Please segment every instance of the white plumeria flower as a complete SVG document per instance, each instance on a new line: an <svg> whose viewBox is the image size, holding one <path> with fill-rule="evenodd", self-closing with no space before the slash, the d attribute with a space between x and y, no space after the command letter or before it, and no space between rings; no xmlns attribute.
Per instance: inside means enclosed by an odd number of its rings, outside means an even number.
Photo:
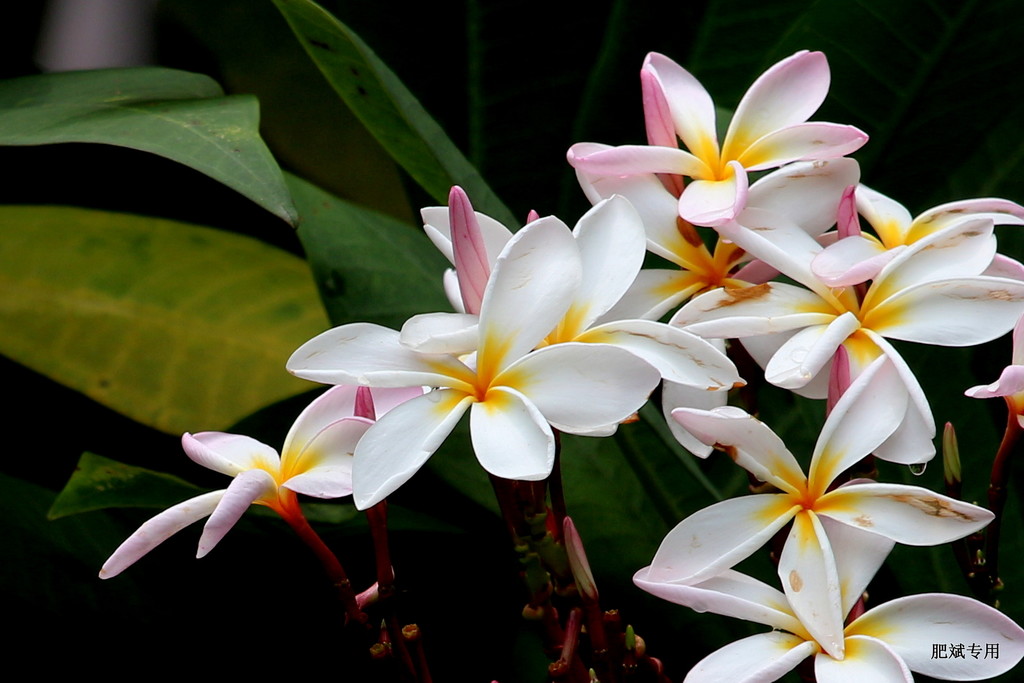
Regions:
<svg viewBox="0 0 1024 683"><path fill-rule="evenodd" d="M370 507L406 482L441 444L465 412L470 409L473 446L482 467L497 477L535 481L549 476L556 451L552 427L571 433L586 433L626 419L640 407L660 379L658 371L629 352L606 344L565 343L532 351L566 314L582 278L579 249L568 229L556 219L538 219L520 230L505 246L494 265L481 301L473 366L447 354L418 352L402 344L398 332L372 324L358 323L331 329L298 348L286 365L293 374L314 381L393 387L426 385L440 388L407 402L378 421L358 444L354 466L354 498L358 508Z"/></svg>
<svg viewBox="0 0 1024 683"><path fill-rule="evenodd" d="M887 339L895 339L944 346L969 346L989 341L1007 332L1024 312L1024 283L1014 279L979 275L992 261L996 249L992 220L983 218L959 221L913 243L885 265L861 296L855 288L834 289L813 275L810 263L823 248L812 237L775 214L751 209L741 215L741 222L718 228L721 234L808 289L785 283L769 283L743 289L718 289L695 298L675 315L671 322L704 337L739 338L764 369L767 381L812 398L825 397L830 363L840 344L847 349L853 379L878 358L885 357L902 379L902 387L878 395L876 414L897 412L904 417L892 434L874 453L883 459L907 464L928 461L934 454L935 427L928 402L915 376Z"/></svg>
<svg viewBox="0 0 1024 683"><path fill-rule="evenodd" d="M1003 397L1007 403L1010 411L1014 414L1020 427L1024 428L1024 316L1017 323L1013 331L1013 343L1011 359L1011 364L1004 369L996 381L988 385L980 385L969 388L965 392L966 396L976 398L988 398Z"/></svg>
<svg viewBox="0 0 1024 683"><path fill-rule="evenodd" d="M117 575L176 532L201 519L209 517L199 542L197 557L202 557L212 550L252 504L266 505L290 522L303 517L295 493L321 498L339 498L351 494L353 453L357 442L373 422L371 418L356 416L356 386L339 386L329 390L312 402L298 417L289 431L280 456L274 449L248 436L217 432L185 433L182 438L183 449L191 459L203 466L234 478L226 489L209 492L175 505L146 522L113 553L100 570L100 578L109 578ZM379 414L384 414L400 403L422 393L422 389L375 390L372 400Z"/></svg>
<svg viewBox="0 0 1024 683"><path fill-rule="evenodd" d="M697 512L681 522L666 536L647 573L653 579L690 584L713 576L751 555L789 522L794 523L779 561L779 573L792 606L822 643L837 638L842 628L838 607L839 586L832 549L835 545L826 535L822 518L908 545L934 545L961 538L982 528L994 517L991 512L919 487L860 480L829 490L842 473L871 452L890 434L898 414L878 421L870 417L877 397L899 380L881 359L850 385L829 416L816 445L807 476L778 436L768 427L739 408L725 407L709 411L681 408L671 415L706 444L725 449L739 465L780 491L725 500ZM810 617L814 614L832 616L831 620Z"/></svg>
<svg viewBox="0 0 1024 683"><path fill-rule="evenodd" d="M649 53L641 70L649 146L627 145L598 151L584 143L571 148L568 153L569 163L590 174L605 176L647 175L653 173L685 176L693 180L679 194L678 214L695 225L716 226L733 220L745 207L748 190L747 172L775 168L794 161L838 158L854 151L864 144L868 136L855 127L806 121L822 103L828 91L830 76L825 56L819 52L801 51L774 65L757 79L739 103L721 148L717 139L714 104L706 90L691 74L664 55ZM678 149L676 139L681 139L688 151Z"/></svg>
<svg viewBox="0 0 1024 683"><path fill-rule="evenodd" d="M723 392L742 383L733 364L719 348L697 336L662 323L637 318L625 319L609 314L634 282L643 264L646 240L643 223L630 202L622 196L614 195L597 203L578 222L572 232L580 254L581 281L564 315L539 344L543 346L573 342L608 344L626 349L658 369L665 380L701 391ZM434 212L425 215L435 222L426 229L444 253L466 265L457 268L450 291L459 291L464 310L474 308L472 299L466 304L467 293L483 289L490 274L490 255L498 244L509 241L513 233L506 231L503 242L495 221L484 223L482 214L473 214L464 193L453 187L449 221ZM459 353L476 350L475 316L439 313L415 316L403 326L401 341L417 351ZM539 220L561 223L554 216ZM469 216L475 219L467 226Z"/></svg>
<svg viewBox="0 0 1024 683"><path fill-rule="evenodd" d="M768 683L779 679L812 655L817 683L913 683L912 671L945 680L978 680L997 676L1014 668L1024 655L1024 629L997 610L972 599L952 594L919 594L893 600L865 612L847 625L833 642L819 640L791 604L786 595L756 579L731 570L691 586L652 577L646 568L635 575L634 582L646 591L673 603L771 626L774 630L742 639L720 649L701 660L687 675L685 683ZM837 621L841 622L859 598L887 552L886 547L864 543L863 539L848 535L836 545L843 598ZM996 656L936 657L936 648L958 643Z"/></svg>
<svg viewBox="0 0 1024 683"><path fill-rule="evenodd" d="M851 211L848 220L856 224L858 211L874 231L875 235L861 233L857 224L855 237L840 239L823 250L813 261L812 270L822 281L831 286L845 286L859 284L876 277L883 267L904 249L925 237L958 222L973 219L991 219L995 225L1009 224L1024 225L1024 207L1004 199L988 198L952 202L932 208L913 218L905 207L888 197L861 184L849 197L849 201L855 204L855 211ZM1024 266L1014 260L995 253L993 263L986 269L985 274L1020 278L1024 277Z"/></svg>

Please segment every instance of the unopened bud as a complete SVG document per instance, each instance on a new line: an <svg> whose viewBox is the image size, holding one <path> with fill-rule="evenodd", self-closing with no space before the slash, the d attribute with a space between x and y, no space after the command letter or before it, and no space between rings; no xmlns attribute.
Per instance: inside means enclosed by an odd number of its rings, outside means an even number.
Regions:
<svg viewBox="0 0 1024 683"><path fill-rule="evenodd" d="M579 592L584 598L593 602L598 602L598 591L583 546L582 541L570 517L566 517L563 521L563 533L566 551L572 575Z"/></svg>
<svg viewBox="0 0 1024 683"><path fill-rule="evenodd" d="M948 486L958 485L962 480L961 465L955 429L951 423L947 422L944 429L942 439L943 468L945 481Z"/></svg>

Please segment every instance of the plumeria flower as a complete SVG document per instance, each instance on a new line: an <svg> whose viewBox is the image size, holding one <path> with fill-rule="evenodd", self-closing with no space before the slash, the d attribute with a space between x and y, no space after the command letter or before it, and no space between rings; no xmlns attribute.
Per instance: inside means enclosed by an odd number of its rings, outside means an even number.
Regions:
<svg viewBox="0 0 1024 683"><path fill-rule="evenodd" d="M852 620L835 639L824 641L815 635L784 593L753 578L731 570L693 585L676 583L654 576L645 568L633 578L638 587L674 603L771 626L774 630L735 641L704 658L687 674L686 683L730 681L766 683L777 680L812 655L817 683L848 683L855 680L876 683L913 683L912 671L945 680L976 680L997 676L1015 667L1024 655L1024 631L1004 614L975 600L956 595L932 593L907 596L879 605ZM842 598L837 621L848 615L888 550L849 535L836 545ZM973 658L935 657L937 647L953 643L967 643L999 652L997 657Z"/></svg>
<svg viewBox="0 0 1024 683"><path fill-rule="evenodd" d="M717 140L714 105L708 93L690 73L662 54L648 54L641 72L649 146L630 145L601 150L577 145L568 150L568 160L574 167L595 175L616 176L667 174L693 179L679 194L678 215L695 225L716 226L732 220L743 210L748 196L748 172L775 168L794 161L838 158L854 151L864 144L868 136L855 127L806 121L822 103L828 91L830 76L825 56L819 52L801 51L779 62L758 78L741 100L721 146ZM677 138L682 140L688 151L677 148Z"/></svg>
<svg viewBox="0 0 1024 683"><path fill-rule="evenodd" d="M915 242L889 261L863 292L853 287L834 289L813 274L810 262L823 250L820 244L797 226L789 224L775 214L749 209L741 217L742 222L718 228L721 234L807 288L776 282L743 289L722 288L699 296L682 308L670 322L705 337L739 338L764 369L769 382L813 398L825 397L830 364L840 344L847 349L853 379L878 358L886 358L902 379L902 387L878 396L876 414L897 412L904 417L896 430L875 452L880 458L903 463L924 462L933 456L934 421L926 398L910 368L887 340L894 339L946 346L969 346L989 341L1007 332L1024 311L1024 283L1014 279L979 275L992 261L996 248L991 219L979 218L956 222Z"/></svg>
<svg viewBox="0 0 1024 683"><path fill-rule="evenodd" d="M380 419L357 445L353 472L356 506L363 509L376 503L408 480L440 445L468 409L475 455L485 470L498 477L539 481L550 474L556 450L552 427L571 433L586 433L626 419L642 405L661 377L654 368L628 351L605 344L564 343L534 350L568 311L582 278L579 249L570 231L558 219L542 218L527 225L509 240L494 263L482 297L473 354L464 361L451 354L419 352L402 344L399 332L371 324L357 323L331 329L298 348L286 365L293 374L315 381L385 387L429 386L438 388L403 404Z"/></svg>
<svg viewBox="0 0 1024 683"><path fill-rule="evenodd" d="M736 462L760 480L774 486L778 491L724 500L686 518L666 536L647 573L653 579L689 584L700 582L736 564L769 541L775 533L792 521L792 527L779 561L779 573L792 606L819 639L837 638L842 629L838 606L839 586L832 549L822 518L896 542L913 545L934 545L961 538L980 529L994 517L989 511L918 487L859 480L832 488L842 473L874 450L890 434L899 414L873 419L873 404L900 380L889 364L880 358L848 388L830 413L815 447L807 476L779 437L771 429L739 408L725 407L709 411L681 408L671 414L689 431L708 444L727 451ZM832 615L833 620L809 619L811 614Z"/></svg>
<svg viewBox="0 0 1024 683"><path fill-rule="evenodd" d="M883 266L908 247L923 238L960 221L975 219L991 219L995 225L1009 224L1024 225L1024 207L1004 199L987 198L953 202L934 207L913 218L905 207L886 196L863 185L850 189L845 199L851 207L845 210L846 218L840 217L841 231L845 222L849 227L850 237L836 241L816 256L812 264L813 271L822 281L832 286L845 286L859 284L877 276ZM997 253L984 274L1024 279L1024 265ZM859 212L874 231L875 235L861 232L857 216Z"/></svg>
<svg viewBox="0 0 1024 683"><path fill-rule="evenodd" d="M146 522L113 553L100 570L100 578L114 577L175 533L198 520L209 517L199 542L197 557L203 557L212 550L252 503L270 507L290 523L304 519L295 493L321 498L340 498L352 493L352 459L356 444L374 420L357 415L357 387L340 385L329 390L312 402L298 417L289 431L280 456L274 449L248 436L217 432L185 433L182 438L183 449L191 459L203 466L233 477L227 488L206 493L173 506ZM375 390L372 399L378 413L383 414L400 403L422 393L421 389Z"/></svg>
<svg viewBox="0 0 1024 683"><path fill-rule="evenodd" d="M1002 372L996 381L988 385L978 385L966 390L965 395L975 398L986 398L1003 397L1007 403L1011 414L1015 414L1020 427L1024 429L1024 316L1017 323L1013 331L1013 342L1011 362Z"/></svg>
<svg viewBox="0 0 1024 683"><path fill-rule="evenodd" d="M697 336L662 323L641 319L621 319L607 314L629 289L641 268L645 253L645 233L640 217L627 199L614 195L599 202L582 217L572 231L580 255L581 281L564 315L539 344L543 346L573 342L610 344L628 350L657 368L664 379L701 391L724 392L741 382L734 365L718 348ZM483 291L490 275L490 257L499 235L492 222L486 230L479 214L473 214L466 195L453 187L447 231L428 224L428 230L445 253L451 254L456 267L453 291L459 291L466 314L431 314L415 316L403 326L401 339L406 346L421 351L459 353L474 350L477 337L476 317L467 312L479 309L474 292ZM512 238L512 232L506 232L505 243Z"/></svg>

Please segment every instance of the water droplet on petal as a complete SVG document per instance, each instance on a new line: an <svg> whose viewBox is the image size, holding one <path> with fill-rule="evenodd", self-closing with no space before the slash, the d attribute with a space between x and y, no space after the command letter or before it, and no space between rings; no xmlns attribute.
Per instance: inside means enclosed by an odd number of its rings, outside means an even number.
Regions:
<svg viewBox="0 0 1024 683"><path fill-rule="evenodd" d="M916 476L920 476L924 473L926 469L927 463L917 463L909 465L909 469L912 474Z"/></svg>

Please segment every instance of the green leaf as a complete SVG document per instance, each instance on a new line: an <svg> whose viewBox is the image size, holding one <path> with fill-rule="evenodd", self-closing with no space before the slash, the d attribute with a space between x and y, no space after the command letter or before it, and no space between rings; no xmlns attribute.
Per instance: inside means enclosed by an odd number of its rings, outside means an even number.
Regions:
<svg viewBox="0 0 1024 683"><path fill-rule="evenodd" d="M308 53L341 98L392 156L436 201L446 204L450 187L456 183L465 189L477 209L510 226L518 225L514 217L440 127L396 76L354 32L316 4L308 0L274 0Z"/></svg>
<svg viewBox="0 0 1024 683"><path fill-rule="evenodd" d="M278 165L259 136L259 106L254 96L224 96L219 86L206 76L162 68L142 68L75 72L24 77L0 83L0 145L35 145L70 142L104 143L146 151L180 162L229 186L286 221L294 223L296 216Z"/></svg>
<svg viewBox="0 0 1024 683"><path fill-rule="evenodd" d="M249 238L197 226L160 219L72 208L44 207L2 207L0 219L0 352L142 423L172 433L205 429L223 429L262 406L303 391L308 385L285 372L284 364L294 349L327 326L305 263L292 255Z"/></svg>
<svg viewBox="0 0 1024 683"><path fill-rule="evenodd" d="M67 484L54 501L46 517L52 520L79 513L114 507L148 507L165 508L201 492L199 488L175 476L125 464L87 452L82 455L76 468Z"/></svg>
<svg viewBox="0 0 1024 683"><path fill-rule="evenodd" d="M328 314L334 324L356 321L371 321L397 328L414 314L451 309L442 292L441 278L447 263L422 232L417 233L407 224L335 197L312 185L290 175L288 181L300 213L298 235L306 252Z"/></svg>

